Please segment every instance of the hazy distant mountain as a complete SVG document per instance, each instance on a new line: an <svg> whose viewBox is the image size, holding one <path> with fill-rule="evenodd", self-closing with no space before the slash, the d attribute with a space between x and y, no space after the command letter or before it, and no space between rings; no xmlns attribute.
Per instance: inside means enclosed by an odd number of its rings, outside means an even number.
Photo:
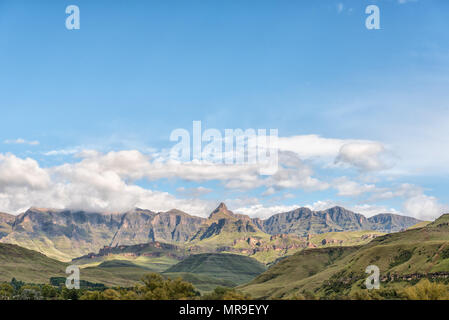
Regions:
<svg viewBox="0 0 449 320"><path fill-rule="evenodd" d="M270 234L294 234L304 236L308 234L315 234L329 232L351 231L362 230L373 230L385 232L396 232L407 228L417 224L420 220L410 217L391 214L381 214L368 218L360 214L358 214L341 207L334 207L329 209L321 211L313 211L307 208L300 208L287 212L274 215L267 219L262 221L258 219L253 220L262 230Z"/></svg>
<svg viewBox="0 0 449 320"><path fill-rule="evenodd" d="M402 231L400 230L405 230L423 221L416 219L412 217L397 215L389 213L382 213L369 218L368 219L371 225L371 230L375 230L388 233Z"/></svg>

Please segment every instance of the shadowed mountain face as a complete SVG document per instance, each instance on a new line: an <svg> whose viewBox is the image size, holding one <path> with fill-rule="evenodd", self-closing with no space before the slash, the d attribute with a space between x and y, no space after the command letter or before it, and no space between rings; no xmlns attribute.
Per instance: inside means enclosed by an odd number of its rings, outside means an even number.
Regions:
<svg viewBox="0 0 449 320"><path fill-rule="evenodd" d="M5 213L1 213L0 211L0 239L8 235L12 230L12 224L13 224L16 217L12 215Z"/></svg>
<svg viewBox="0 0 449 320"><path fill-rule="evenodd" d="M402 231L400 230L405 230L418 223L423 221L410 217L386 213L384 214L379 214L369 218L368 219L371 225L371 229L379 231L388 233Z"/></svg>
<svg viewBox="0 0 449 320"><path fill-rule="evenodd" d="M252 219L245 215L235 214L222 203L211 214L208 219L193 216L178 210L156 213L149 210L136 209L123 213L111 214L64 210L56 210L32 208L16 217L0 213L0 242L17 244L26 248L42 252L51 257L66 261L94 252L106 246L132 245L160 241L158 242L185 244L190 242L207 241L209 246L233 245L238 240L254 237L268 240L270 235L289 234L300 236L330 232L370 230L393 232L407 228L419 222L417 219L390 214L383 214L368 218L340 207L336 207L322 211L315 211L305 208L275 215L266 220Z"/></svg>
<svg viewBox="0 0 449 320"><path fill-rule="evenodd" d="M130 245L157 241L168 242L186 242L198 231L199 227L206 219L189 215L179 210L171 210L167 212L159 213L155 213L148 210L136 209L126 213L122 216L121 223L110 245L112 246L121 245Z"/></svg>
<svg viewBox="0 0 449 320"><path fill-rule="evenodd" d="M164 271L171 276L182 275L182 273L186 273L215 278L215 277L232 282L234 286L240 284L247 283L266 270L265 266L256 260L248 257L232 254L226 254L209 253L205 254L201 254L193 255Z"/></svg>
<svg viewBox="0 0 449 320"><path fill-rule="evenodd" d="M304 236L308 234L315 234L329 232L368 230L373 230L385 232L395 232L406 229L420 222L420 220L409 217L390 214L380 214L367 219L365 216L353 212L340 207L335 207L322 211L313 211L307 208L299 208L289 212L277 214L263 221L255 219L255 223L264 231L270 234L280 234L284 233L288 234L292 233L297 235Z"/></svg>

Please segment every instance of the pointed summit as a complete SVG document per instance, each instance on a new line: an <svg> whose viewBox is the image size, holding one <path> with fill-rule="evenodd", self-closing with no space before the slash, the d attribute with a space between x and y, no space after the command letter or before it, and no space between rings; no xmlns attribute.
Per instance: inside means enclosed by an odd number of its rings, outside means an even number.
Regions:
<svg viewBox="0 0 449 320"><path fill-rule="evenodd" d="M218 219L226 217L232 217L235 215L230 211L229 211L226 205L222 202L221 202L217 208L213 211L209 217L209 219Z"/></svg>
<svg viewBox="0 0 449 320"><path fill-rule="evenodd" d="M226 203L221 202L217 208L216 210L228 210L226 205L224 204Z"/></svg>

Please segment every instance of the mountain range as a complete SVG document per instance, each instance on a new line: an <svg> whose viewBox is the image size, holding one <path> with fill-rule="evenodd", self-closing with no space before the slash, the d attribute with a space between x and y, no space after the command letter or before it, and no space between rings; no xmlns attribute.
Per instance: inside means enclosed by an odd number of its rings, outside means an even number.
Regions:
<svg viewBox="0 0 449 320"><path fill-rule="evenodd" d="M0 242L14 244L43 253L50 257L63 261L68 261L108 247L128 246L156 242L175 244L197 252L210 251L234 251L240 253L256 254L255 248L291 249L313 245L308 240L313 235L334 232L370 230L387 233L404 230L422 221L413 218L391 214L380 214L369 218L340 207L335 207L321 211L314 211L307 208L299 208L292 211L276 214L265 220L234 213L222 203L206 218L194 216L176 209L165 212L156 212L136 208L128 212L113 214L78 211L74 210L59 210L32 208L17 216L0 213ZM280 244L281 235L287 235L282 240L284 247Z"/></svg>

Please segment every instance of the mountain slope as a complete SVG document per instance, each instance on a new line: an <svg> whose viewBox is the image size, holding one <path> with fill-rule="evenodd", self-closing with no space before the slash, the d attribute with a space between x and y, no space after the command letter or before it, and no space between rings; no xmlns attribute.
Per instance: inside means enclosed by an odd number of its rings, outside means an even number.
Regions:
<svg viewBox="0 0 449 320"><path fill-rule="evenodd" d="M387 213L382 213L384 214L379 214L372 217L368 218L368 222L370 223L370 230L374 230L383 232L388 233L396 232L405 230L423 221L410 217L404 216Z"/></svg>
<svg viewBox="0 0 449 320"><path fill-rule="evenodd" d="M347 295L352 292L360 290L366 277L365 270L367 266L374 264L380 268L382 285L386 287L393 285L404 285L410 281L424 277L443 278L449 276L449 215L444 215L434 222L424 227L380 236L363 246L316 249L307 249L284 259L250 283L241 288L256 297L285 298L306 290L322 297L329 297L333 295ZM317 259L323 261L328 260L329 262L313 268L315 271L309 274L302 272L312 261Z"/></svg>
<svg viewBox="0 0 449 320"><path fill-rule="evenodd" d="M174 209L167 212L155 213L149 210L135 209L124 214L121 220L120 226L111 243L106 245L116 246L114 245L132 245L149 242L159 241L172 243L175 242L184 242L190 239L198 230L205 219L189 215L179 210Z"/></svg>
<svg viewBox="0 0 449 320"><path fill-rule="evenodd" d="M131 263L138 266L143 267L156 272L161 272L173 265L186 258L190 254L187 250L181 247L175 245L158 242L152 242L148 243L129 246L124 245L113 247L104 247L97 253L89 253L89 254L72 260L72 263L83 266L97 266L110 261L121 261L124 263Z"/></svg>
<svg viewBox="0 0 449 320"><path fill-rule="evenodd" d="M16 217L7 235L0 239L0 242L16 244L45 254L62 261L69 261L74 258L82 256L92 252L97 252L105 246L132 245L156 241L173 242L183 242L190 238L199 228L204 219L191 216L185 213L175 210L163 213L157 213L147 210L136 209L122 214L91 213L82 211L58 210L32 208Z"/></svg>
<svg viewBox="0 0 449 320"><path fill-rule="evenodd" d="M0 239L6 236L10 233L12 232L12 224L14 223L15 217L15 216L5 213L0 212Z"/></svg>
<svg viewBox="0 0 449 320"><path fill-rule="evenodd" d="M313 211L307 208L299 208L288 212L276 214L265 220L253 220L265 232L271 234L282 234L280 233L295 234L301 236L305 236L308 234L314 234L330 232L373 230L384 232L396 232L407 228L420 222L420 220L409 217L390 214L380 214L367 219L365 216L353 212L340 207L335 207L321 211Z"/></svg>
<svg viewBox="0 0 449 320"><path fill-rule="evenodd" d="M251 235L252 234L261 233L261 231L252 221L248 216L244 215L235 214L231 211L229 211L224 203L221 203L211 214L207 220L202 225L196 234L192 237L191 241L208 239L225 233L234 233Z"/></svg>
<svg viewBox="0 0 449 320"><path fill-rule="evenodd" d="M166 270L165 274L175 275L181 273L193 274L199 276L205 276L211 278L220 279L236 285L248 282L266 270L265 266L256 260L245 256L230 254L206 253L208 254L201 254L193 255Z"/></svg>
<svg viewBox="0 0 449 320"><path fill-rule="evenodd" d="M13 243L29 249L44 253L50 257L65 261L69 261L73 257L80 256L89 252L97 251L105 245L110 243L115 232L119 229L121 217L115 214L110 214L88 213L82 211L56 210L32 208L27 211L16 218L12 226L12 232L7 236L0 240L4 243Z"/></svg>
<svg viewBox="0 0 449 320"><path fill-rule="evenodd" d="M4 244L0 243L0 281L4 281L9 282L13 278L29 283L38 283L43 284L48 283L52 277L67 278L65 271L68 264L47 257L40 253L11 244ZM112 286L132 286L144 274L150 271L136 266L132 271L128 268L125 273L124 270L98 268L89 268L80 270L80 279L95 283L101 283Z"/></svg>

